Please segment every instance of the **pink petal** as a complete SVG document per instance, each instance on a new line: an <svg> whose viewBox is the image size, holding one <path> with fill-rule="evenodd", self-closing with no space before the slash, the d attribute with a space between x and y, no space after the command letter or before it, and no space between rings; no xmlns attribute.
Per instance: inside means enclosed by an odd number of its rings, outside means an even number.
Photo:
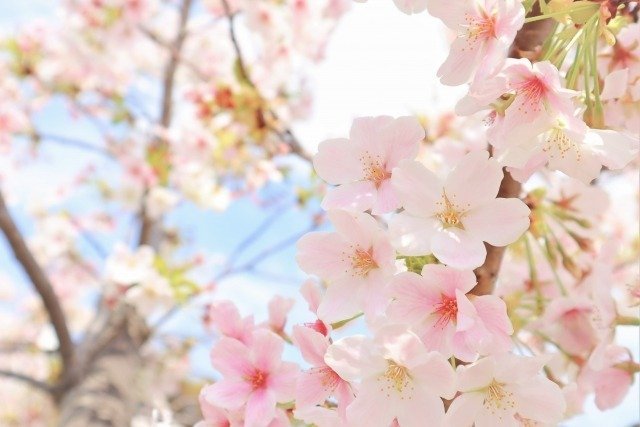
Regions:
<svg viewBox="0 0 640 427"><path fill-rule="evenodd" d="M476 418L477 415L482 407L483 397L481 393L465 393L455 398L449 407L445 416L444 427L471 427Z"/></svg>
<svg viewBox="0 0 640 427"><path fill-rule="evenodd" d="M603 88L601 95L601 100L609 100L623 97L627 92L629 76L629 68L623 68L625 69L616 70L608 74L605 78Z"/></svg>
<svg viewBox="0 0 640 427"><path fill-rule="evenodd" d="M427 0L393 0L398 9L406 14L410 15L419 13L427 9Z"/></svg>
<svg viewBox="0 0 640 427"><path fill-rule="evenodd" d="M253 371L253 366L248 358L248 348L241 342L232 338L224 337L216 343L211 352L211 362L214 368L225 376L229 376L242 377L247 375Z"/></svg>
<svg viewBox="0 0 640 427"><path fill-rule="evenodd" d="M482 265L486 257L486 249L482 241L472 236L465 231L457 228L449 228L436 232L432 240L432 251L435 257L443 263L449 266L460 269L472 269Z"/></svg>
<svg viewBox="0 0 640 427"><path fill-rule="evenodd" d="M470 365L462 365L457 368L457 387L459 391L466 392L481 389L489 385L494 378L495 366L495 359L492 357L485 357Z"/></svg>
<svg viewBox="0 0 640 427"><path fill-rule="evenodd" d="M381 235L382 231L378 223L375 218L368 214L359 212L349 212L342 210L335 210L328 212L328 216L336 229L337 233L345 239L348 243L367 250L371 247L372 243L377 237Z"/></svg>
<svg viewBox="0 0 640 427"><path fill-rule="evenodd" d="M321 142L318 147L318 153L314 156L313 161L314 169L323 180L332 185L343 184L355 181L362 179L362 168L355 148L349 140L342 138L338 139L332 139Z"/></svg>
<svg viewBox="0 0 640 427"><path fill-rule="evenodd" d="M394 246L399 253L403 255L414 256L426 255L431 253L431 240L437 229L439 222L433 218L426 218L411 215L405 212L402 212L393 216L389 221L389 232Z"/></svg>
<svg viewBox="0 0 640 427"><path fill-rule="evenodd" d="M416 328L427 350L432 351L436 351L449 358L452 354L452 338L455 332L455 324L452 322L442 323L438 315L430 315L425 321Z"/></svg>
<svg viewBox="0 0 640 427"><path fill-rule="evenodd" d="M357 211L364 211L370 209L374 205L377 195L377 191L374 184L369 181L359 181L344 184L334 188L328 189L321 204L322 208L326 210L337 209L347 209Z"/></svg>
<svg viewBox="0 0 640 427"><path fill-rule="evenodd" d="M296 384L296 382L300 373L300 370L297 364L290 362L281 362L279 367L270 373L268 380L268 387L274 394L276 401L281 402L287 402L294 399Z"/></svg>
<svg viewBox="0 0 640 427"><path fill-rule="evenodd" d="M272 392L260 389L253 392L248 401L245 411L245 427L262 427L269 424L276 414L276 401Z"/></svg>
<svg viewBox="0 0 640 427"><path fill-rule="evenodd" d="M412 160L417 156L420 142L425 137L425 133L424 129L416 117L410 116L396 118L383 132L383 140L388 144L388 150L386 158L386 164L387 170L391 170L399 164L401 160L407 159Z"/></svg>
<svg viewBox="0 0 640 427"><path fill-rule="evenodd" d="M482 150L468 153L449 174L444 185L445 192L451 202L456 204L460 209L467 210L483 204L495 198L498 193L499 188L503 175L502 169L494 159L490 159L487 151Z"/></svg>
<svg viewBox="0 0 640 427"><path fill-rule="evenodd" d="M357 381L367 374L373 372L384 372L386 368L386 361L374 351L370 340L360 334L343 338L335 342L329 347L325 356L325 362L329 366L345 380L350 382Z"/></svg>
<svg viewBox="0 0 640 427"><path fill-rule="evenodd" d="M323 403L333 393L338 382L332 382L327 371L333 372L330 368L325 366L324 368L313 368L301 373L296 384L296 408L302 408L308 406L314 406ZM334 373L333 375L338 375Z"/></svg>
<svg viewBox="0 0 640 427"><path fill-rule="evenodd" d="M393 172L391 180L402 205L407 212L416 216L425 217L429 217L436 213L437 209L436 202L440 201L442 190L442 184L438 178L422 164L416 161L410 160L403 160Z"/></svg>
<svg viewBox="0 0 640 427"><path fill-rule="evenodd" d="M422 270L422 275L427 284L441 290L441 292L451 298L455 298L457 289L464 294L468 293L477 283L476 278L472 271L468 270L460 270L442 265L436 264L426 264Z"/></svg>
<svg viewBox="0 0 640 427"><path fill-rule="evenodd" d="M475 71L481 59L482 48L482 44L478 42L472 42L468 37L457 37L451 46L449 55L445 61L437 71L437 75L440 79L442 84L450 86L456 86L468 82Z"/></svg>
<svg viewBox="0 0 640 427"><path fill-rule="evenodd" d="M296 246L297 250L296 260L301 269L307 273L316 275L327 280L333 280L345 274L343 273L352 267L349 260L344 258L344 253L347 248L343 238L336 233L324 232L313 232L305 235L299 240Z"/></svg>
<svg viewBox="0 0 640 427"><path fill-rule="evenodd" d="M238 409L246 403L252 391L252 385L242 380L236 380L224 379L207 387L205 397L208 402L212 405L232 410Z"/></svg>
<svg viewBox="0 0 640 427"><path fill-rule="evenodd" d="M379 394L377 381L372 379L363 383L360 392L347 409L347 417L348 425L374 427L389 427L393 420L398 414L397 408L388 401L382 404L381 395Z"/></svg>
<svg viewBox="0 0 640 427"><path fill-rule="evenodd" d="M314 366L324 366L324 355L329 344L328 338L312 329L303 326L297 325L293 327L292 338L294 343L300 351L304 360L310 363Z"/></svg>
<svg viewBox="0 0 640 427"><path fill-rule="evenodd" d="M484 296L475 297L472 302L479 316L485 325L491 332L509 335L513 334L513 327L507 313L506 303L500 298L494 295L486 295Z"/></svg>
<svg viewBox="0 0 640 427"><path fill-rule="evenodd" d="M603 411L617 406L624 400L633 382L633 377L627 372L623 370L614 368L610 368L598 372L594 381L595 395L595 401L597 408Z"/></svg>
<svg viewBox="0 0 640 427"><path fill-rule="evenodd" d="M439 302L441 298L437 288L428 286L428 282L421 276L415 273L409 272L404 272L395 276L389 286L389 295L394 298L393 302L389 306L388 313L391 318L409 324L415 324L425 319L432 310L433 306Z"/></svg>
<svg viewBox="0 0 640 427"><path fill-rule="evenodd" d="M279 336L268 330L259 329L254 332L250 350L251 358L255 367L259 370L265 372L270 372L277 368L281 362L281 357L284 345L284 341Z"/></svg>
<svg viewBox="0 0 640 427"><path fill-rule="evenodd" d="M465 215L462 221L466 230L473 236L494 246L505 246L514 242L528 229L530 223L529 219L530 209L520 199L514 198L497 198L473 209Z"/></svg>
<svg viewBox="0 0 640 427"><path fill-rule="evenodd" d="M444 418L444 406L442 400L429 392L420 391L412 395L411 398L401 402L397 415L398 425L402 427L423 427L427 425L424 421L428 420L428 425L441 426Z"/></svg>
<svg viewBox="0 0 640 427"><path fill-rule="evenodd" d="M452 399L456 392L456 376L452 367L442 354L435 352L430 352L424 362L419 366L411 368L411 373L415 380L426 387L431 392L438 396L448 399Z"/></svg>
<svg viewBox="0 0 640 427"><path fill-rule="evenodd" d="M538 377L531 380L514 390L517 411L522 417L550 424L555 424L562 420L566 407L564 396L558 385L547 379L542 377Z"/></svg>
<svg viewBox="0 0 640 427"><path fill-rule="evenodd" d="M350 139L355 140L362 144L366 144L380 139L380 130L393 123L394 119L389 116L378 116L376 117L360 117L353 120L350 132Z"/></svg>
<svg viewBox="0 0 640 427"><path fill-rule="evenodd" d="M633 158L637 156L638 150L638 141L621 132L609 130L592 129L586 135L594 133L601 139L602 145L599 151L599 154L603 165L610 169L616 170L625 167Z"/></svg>
<svg viewBox="0 0 640 427"><path fill-rule="evenodd" d="M380 215L392 212L400 206L400 202L395 190L391 183L391 180L387 179L381 183L377 190L376 198L371 211L373 215Z"/></svg>
<svg viewBox="0 0 640 427"><path fill-rule="evenodd" d="M318 317L326 323L335 323L349 318L359 313L362 309L363 301L361 293L359 289L355 289L347 283L342 282L335 282L329 285L323 299L318 308Z"/></svg>

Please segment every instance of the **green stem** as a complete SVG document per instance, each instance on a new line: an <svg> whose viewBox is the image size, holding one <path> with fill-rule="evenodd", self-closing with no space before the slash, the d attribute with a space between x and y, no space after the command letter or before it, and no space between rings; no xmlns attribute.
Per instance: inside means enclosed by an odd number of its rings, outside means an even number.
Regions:
<svg viewBox="0 0 640 427"><path fill-rule="evenodd" d="M593 4L588 4L586 5L578 6L561 11L525 18L524 22L526 23L533 22L546 19L551 18L558 16L565 16L571 13L594 8Z"/></svg>

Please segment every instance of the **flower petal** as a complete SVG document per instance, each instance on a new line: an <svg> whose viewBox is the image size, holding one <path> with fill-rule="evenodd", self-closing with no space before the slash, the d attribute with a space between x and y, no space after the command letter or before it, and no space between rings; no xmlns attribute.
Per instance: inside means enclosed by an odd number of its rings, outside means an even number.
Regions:
<svg viewBox="0 0 640 427"><path fill-rule="evenodd" d="M444 185L445 192L451 202L456 204L461 210L467 210L487 202L495 198L498 193L499 188L503 175L502 169L494 159L490 158L487 151L482 150L468 153L449 174Z"/></svg>
<svg viewBox="0 0 640 427"><path fill-rule="evenodd" d="M318 151L313 160L314 169L323 180L332 185L343 184L355 181L362 179L362 166L359 160L356 148L349 140L342 138L338 139L331 139L321 142L318 147Z"/></svg>
<svg viewBox="0 0 640 427"><path fill-rule="evenodd" d="M530 223L529 219L530 211L526 204L519 199L515 198L498 198L473 209L464 216L462 220L465 230L476 238L486 242L494 246L505 246L514 242L528 229Z"/></svg>
<svg viewBox="0 0 640 427"><path fill-rule="evenodd" d="M437 210L436 202L440 201L443 187L439 179L421 163L413 160L403 160L398 167L393 170L393 174L391 180L402 205L407 212L416 216L425 217L433 216Z"/></svg>
<svg viewBox="0 0 640 427"><path fill-rule="evenodd" d="M460 269L472 269L482 265L486 257L486 249L482 241L463 230L456 228L450 228L437 231L432 240L432 251L438 260L449 266Z"/></svg>
<svg viewBox="0 0 640 427"><path fill-rule="evenodd" d="M392 243L398 252L403 255L414 256L426 255L431 253L431 241L439 226L439 222L433 218L427 218L414 216L405 212L402 212L393 216L389 221L389 232Z"/></svg>

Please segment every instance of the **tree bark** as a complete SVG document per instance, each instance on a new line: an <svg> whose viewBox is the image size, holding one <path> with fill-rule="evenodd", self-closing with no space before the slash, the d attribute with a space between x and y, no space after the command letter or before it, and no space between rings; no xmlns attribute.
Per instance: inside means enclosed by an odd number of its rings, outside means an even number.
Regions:
<svg viewBox="0 0 640 427"><path fill-rule="evenodd" d="M62 389L58 393L60 412L59 425L67 427L102 426L107 427L124 427L129 426L133 417L145 409L145 400L149 394L148 387L143 378L144 367L144 359L139 352L150 333L144 321L131 306L123 305L113 311L105 314L105 323L95 334L89 334L79 354L79 362L72 373L69 386L61 385Z"/></svg>
<svg viewBox="0 0 640 427"><path fill-rule="evenodd" d="M550 19L543 20L526 23L517 34L509 54L510 58L521 58L526 57L534 61L539 53L537 50L544 42L554 29L554 21ZM487 254L484 264L474 271L477 280L477 284L471 292L476 295L484 295L493 293L506 248L507 247L496 247L485 243ZM504 176L500 186L498 197L503 198L508 198L519 197L521 190L521 185L518 181L514 180L510 173L504 169ZM541 14L537 2L529 16L535 16Z"/></svg>

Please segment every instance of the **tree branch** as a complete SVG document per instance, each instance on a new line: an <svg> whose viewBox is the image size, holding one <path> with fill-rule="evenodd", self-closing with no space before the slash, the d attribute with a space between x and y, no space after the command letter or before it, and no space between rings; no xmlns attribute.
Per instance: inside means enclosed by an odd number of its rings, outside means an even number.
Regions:
<svg viewBox="0 0 640 427"><path fill-rule="evenodd" d="M509 57L518 58L524 57L535 58L539 55L538 49L550 34L554 28L554 24L553 20L542 20L525 24L518 33L511 48ZM494 291L496 278L499 272L506 247L495 247L485 243L487 254L484 264L474 271L477 279L477 284L472 291L473 294L480 295L490 294ZM513 179L510 173L504 170L504 176L498 193L498 197L507 198L519 197L521 190L521 184ZM528 15L535 16L540 13L538 3Z"/></svg>
<svg viewBox="0 0 640 427"><path fill-rule="evenodd" d="M64 369L69 369L74 360L74 346L68 328L65 316L57 296L49 280L35 259L28 247L10 214L6 205L2 194L0 191L0 227L5 235L15 256L26 272L39 295L48 314L58 339L59 343L59 350Z"/></svg>
<svg viewBox="0 0 640 427"><path fill-rule="evenodd" d="M229 23L229 36L236 54L237 59L238 69L242 79L253 88L260 98L264 99L260 93L255 83L252 79L245 64L241 48L236 35L235 26L235 21L236 15L232 13L228 0L222 0L222 4ZM282 129L277 126L273 126L271 123L267 123L268 127L286 144L290 147L291 152L305 160L311 162L311 157L304 149L299 141L290 129L286 127ZM268 109L267 111L278 125L282 125L282 121L277 113L272 109Z"/></svg>
<svg viewBox="0 0 640 427"><path fill-rule="evenodd" d="M178 32L170 49L170 56L165 68L163 82L163 89L161 101L161 110L159 124L164 128L168 128L171 123L173 108L173 92L175 81L175 77L180 61L182 48L187 35L186 29L192 2L192 0L183 0L180 11L180 15L178 28ZM153 241L156 225L155 221L147 216L145 204L146 196L146 190L142 200L141 212L140 214L142 223L139 238L139 245L143 245L150 244L155 247L159 242ZM158 144L164 144L165 142L159 140Z"/></svg>
<svg viewBox="0 0 640 427"><path fill-rule="evenodd" d="M25 383L28 385L49 393L52 391L52 387L45 382L36 379L26 375L2 369L0 369L0 376L6 377L12 379Z"/></svg>

